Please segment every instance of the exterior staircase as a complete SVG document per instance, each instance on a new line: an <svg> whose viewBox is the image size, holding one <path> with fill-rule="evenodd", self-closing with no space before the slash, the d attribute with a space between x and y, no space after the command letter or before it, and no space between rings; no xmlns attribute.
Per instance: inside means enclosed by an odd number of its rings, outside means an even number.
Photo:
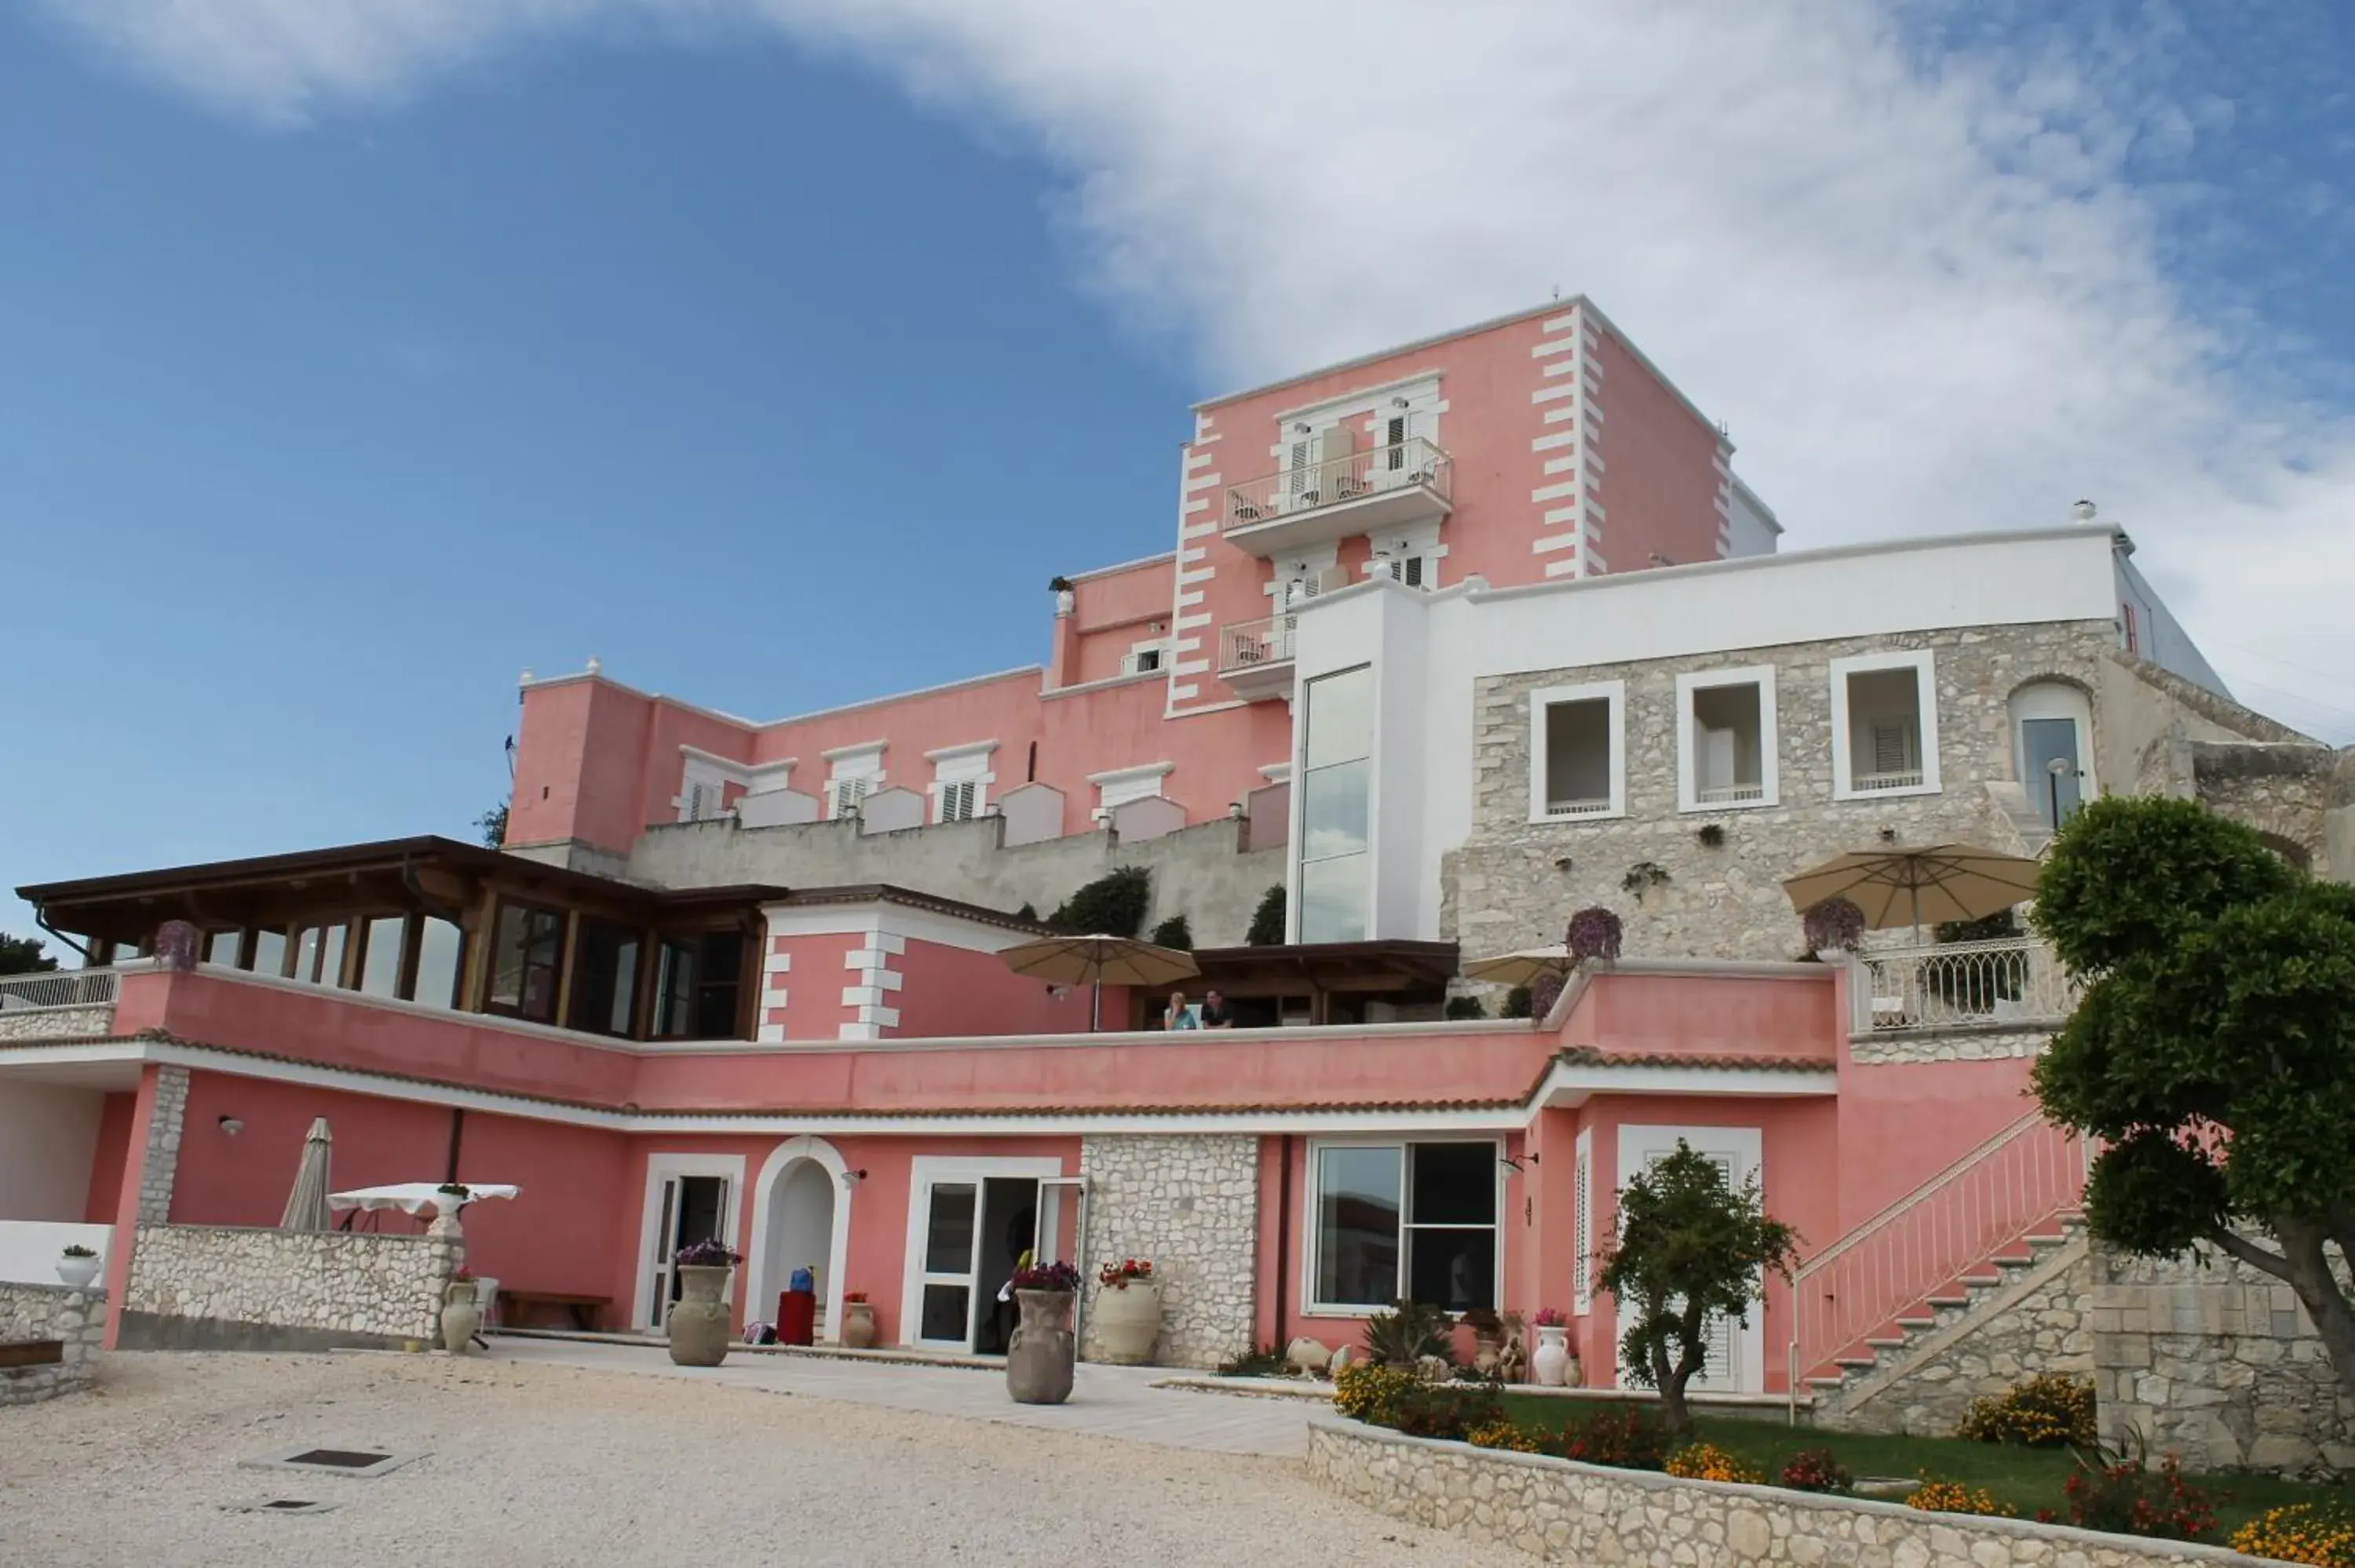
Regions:
<svg viewBox="0 0 2355 1568"><path fill-rule="evenodd" d="M1984 789L2010 829L2017 844L2013 852L2030 858L2041 858L2052 835L2052 831L2020 783L2014 780L1984 780Z"/></svg>
<svg viewBox="0 0 2355 1568"><path fill-rule="evenodd" d="M2079 1249L2087 1152L2080 1138L2030 1112L1795 1270L1788 1366L1793 1413L1802 1393L1818 1403L1899 1364L2012 1295L2020 1277L2040 1270L2062 1249Z"/></svg>

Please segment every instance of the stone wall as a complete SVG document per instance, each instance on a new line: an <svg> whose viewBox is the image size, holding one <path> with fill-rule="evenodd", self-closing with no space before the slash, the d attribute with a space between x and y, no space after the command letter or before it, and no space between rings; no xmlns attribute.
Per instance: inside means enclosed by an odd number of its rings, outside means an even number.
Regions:
<svg viewBox="0 0 2355 1568"><path fill-rule="evenodd" d="M2326 816L2338 801L2339 757L2329 748L2319 745L2200 743L2190 748L2197 800L2215 811L2263 832L2319 878L2347 880L2355 868L2331 866L2325 829Z"/></svg>
<svg viewBox="0 0 2355 1568"><path fill-rule="evenodd" d="M1851 1372L1839 1389L1817 1397L1812 1423L1826 1428L1951 1437L1974 1400L2003 1392L2026 1377L2047 1372L2087 1378L2094 1365L2090 1306L2095 1271L2090 1247L2079 1233L2025 1268L1989 1287L1973 1288L1968 1305L1938 1308L1931 1326L1909 1335L1906 1346L1881 1352L1883 1362L1868 1372Z"/></svg>
<svg viewBox="0 0 2355 1568"><path fill-rule="evenodd" d="M94 1381L106 1326L106 1295L102 1289L0 1282L0 1342L54 1340L62 1341L62 1361L51 1365L0 1369L0 1407L35 1403L89 1387Z"/></svg>
<svg viewBox="0 0 2355 1568"><path fill-rule="evenodd" d="M0 1010L0 1040L85 1039L111 1035L113 1009L111 1003L86 1005Z"/></svg>
<svg viewBox="0 0 2355 1568"><path fill-rule="evenodd" d="M138 1218L140 1224L160 1226L167 1224L189 1086L189 1072L184 1067L166 1065L158 1068L154 1102L148 1128L138 1202Z"/></svg>
<svg viewBox="0 0 2355 1568"><path fill-rule="evenodd" d="M1308 1473L1324 1489L1385 1514L1566 1563L1689 1568L1695 1564L1835 1563L1861 1568L1931 1568L1931 1564L2042 1564L2051 1568L2143 1568L2158 1564L2239 1564L2257 1568L2260 1561L2219 1548L2087 1532L2058 1526L1915 1511L1898 1504L1835 1498L1762 1487L1701 1482L1411 1437L1330 1415L1311 1418Z"/></svg>
<svg viewBox="0 0 2355 1568"><path fill-rule="evenodd" d="M2137 1432L2157 1451L2179 1452L2190 1468L2213 1470L2240 1467L2292 1473L2355 1468L2355 1404L2341 1389L2310 1319L2287 1284L2220 1255L2211 1261L2137 1259L2100 1250L2090 1299L2094 1365L2104 1436L2113 1442Z"/></svg>
<svg viewBox="0 0 2355 1568"><path fill-rule="evenodd" d="M1880 1065L1934 1062L2024 1058L2041 1055L2050 1044L2053 1031L2049 1027L2027 1028L2016 1023L1965 1024L1915 1031L1893 1031L1853 1036L1849 1047L1851 1061L1858 1065Z"/></svg>
<svg viewBox="0 0 2355 1568"><path fill-rule="evenodd" d="M1258 1220L1258 1139L1251 1137L1135 1135L1089 1137L1082 1139L1081 1169L1087 1181L1087 1256L1079 1259L1091 1308L1098 1290L1093 1271L1102 1261L1148 1258L1163 1281L1163 1330L1155 1359L1161 1364L1209 1368L1252 1349ZM1092 1313L1083 1319L1082 1356L1095 1353Z"/></svg>
<svg viewBox="0 0 2355 1568"><path fill-rule="evenodd" d="M1678 810L1676 676L1697 667L1688 659L1647 661L1484 678L1476 685L1476 789L1470 837L1444 860L1442 935L1482 954L1558 941L1570 911L1598 903L1622 915L1629 955L1789 959L1799 954L1803 934L1780 880L1831 855L1880 843L1883 829L1911 846L1946 841L2003 844L2016 831L1985 784L2012 777L2009 697L2028 682L2054 677L2094 692L2117 635L2110 621L1960 630L1729 652L1719 663L1773 665L1776 671L1778 805L1750 810L1684 812ZM1829 661L1833 658L1903 649L1934 651L1941 792L1846 801L1833 800ZM1607 821L1529 822L1529 694L1542 687L1607 681L1624 681L1626 817ZM1648 862L1669 874L1638 898L1622 885L1634 865ZM1700 842L1704 823L1722 828L1721 844Z"/></svg>
<svg viewBox="0 0 2355 1568"><path fill-rule="evenodd" d="M123 1310L125 1345L268 1349L307 1349L436 1340L444 1288L464 1256L463 1244L437 1236L198 1226L142 1225L137 1234Z"/></svg>

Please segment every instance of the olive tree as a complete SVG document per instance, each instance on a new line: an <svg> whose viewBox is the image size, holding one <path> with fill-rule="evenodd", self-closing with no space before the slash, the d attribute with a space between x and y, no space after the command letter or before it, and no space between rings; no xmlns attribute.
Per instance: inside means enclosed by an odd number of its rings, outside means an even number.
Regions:
<svg viewBox="0 0 2355 1568"><path fill-rule="evenodd" d="M2094 1237L2132 1255L2168 1259L2211 1248L2289 1285L2310 1314L2344 1390L2355 1395L2355 1308L2340 1279L2355 1254L2355 888L2316 882L2273 852L2255 832L2186 800L2106 798L2083 809L2054 839L2032 920L2083 989L2081 1001L2035 1069L2034 1087L2049 1118L2102 1140L2089 1173L2086 1222Z"/></svg>
<svg viewBox="0 0 2355 1568"><path fill-rule="evenodd" d="M1630 1178L1618 1194L1619 1234L1599 1255L1598 1286L1613 1294L1627 1327L1620 1343L1622 1363L1632 1382L1657 1389L1668 1425L1680 1435L1692 1429L1686 1388L1705 1364L1710 1324L1720 1316L1746 1326L1749 1313L1763 1298L1764 1277L1770 1272L1789 1278L1800 1237L1788 1224L1766 1217L1755 1172L1739 1189L1731 1187L1720 1164L1679 1140L1674 1151Z"/></svg>

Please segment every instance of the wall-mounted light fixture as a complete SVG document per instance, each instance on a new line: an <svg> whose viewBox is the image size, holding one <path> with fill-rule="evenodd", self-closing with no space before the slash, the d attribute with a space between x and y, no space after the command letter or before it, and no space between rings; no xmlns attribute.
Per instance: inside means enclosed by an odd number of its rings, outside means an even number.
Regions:
<svg viewBox="0 0 2355 1568"><path fill-rule="evenodd" d="M1394 397L1391 401L1391 406L1394 408L1404 409L1410 407L1409 400L1403 397Z"/></svg>
<svg viewBox="0 0 2355 1568"><path fill-rule="evenodd" d="M1514 1170L1518 1173L1526 1173L1525 1167L1538 1165L1540 1161L1540 1155L1534 1151L1519 1157L1500 1157L1500 1163Z"/></svg>
<svg viewBox="0 0 2355 1568"><path fill-rule="evenodd" d="M226 1135L234 1137L241 1133L245 1125L240 1118L229 1115L223 1115L218 1118L218 1124L221 1131Z"/></svg>
<svg viewBox="0 0 2355 1568"><path fill-rule="evenodd" d="M1306 421L1297 421L1294 428L1295 433L1305 435L1311 432L1312 428Z"/></svg>
<svg viewBox="0 0 2355 1568"><path fill-rule="evenodd" d="M846 1171L840 1179L846 1187L856 1187L866 1180L868 1173L865 1168Z"/></svg>

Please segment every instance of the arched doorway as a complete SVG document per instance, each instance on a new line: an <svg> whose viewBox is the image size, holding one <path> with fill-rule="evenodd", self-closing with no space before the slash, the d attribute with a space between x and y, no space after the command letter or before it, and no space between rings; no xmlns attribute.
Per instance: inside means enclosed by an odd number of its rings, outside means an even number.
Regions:
<svg viewBox="0 0 2355 1568"><path fill-rule="evenodd" d="M751 1319L771 1320L795 1268L812 1268L822 1312L821 1340L838 1340L843 1318L842 1297L852 1193L842 1156L824 1139L803 1136L780 1144L765 1160L755 1184L746 1313Z"/></svg>
<svg viewBox="0 0 2355 1568"><path fill-rule="evenodd" d="M2083 689L2062 680L2041 680L2023 684L2011 694L2009 704L2015 774L2034 810L2049 827L2058 827L2097 791L2093 762L2092 708Z"/></svg>

